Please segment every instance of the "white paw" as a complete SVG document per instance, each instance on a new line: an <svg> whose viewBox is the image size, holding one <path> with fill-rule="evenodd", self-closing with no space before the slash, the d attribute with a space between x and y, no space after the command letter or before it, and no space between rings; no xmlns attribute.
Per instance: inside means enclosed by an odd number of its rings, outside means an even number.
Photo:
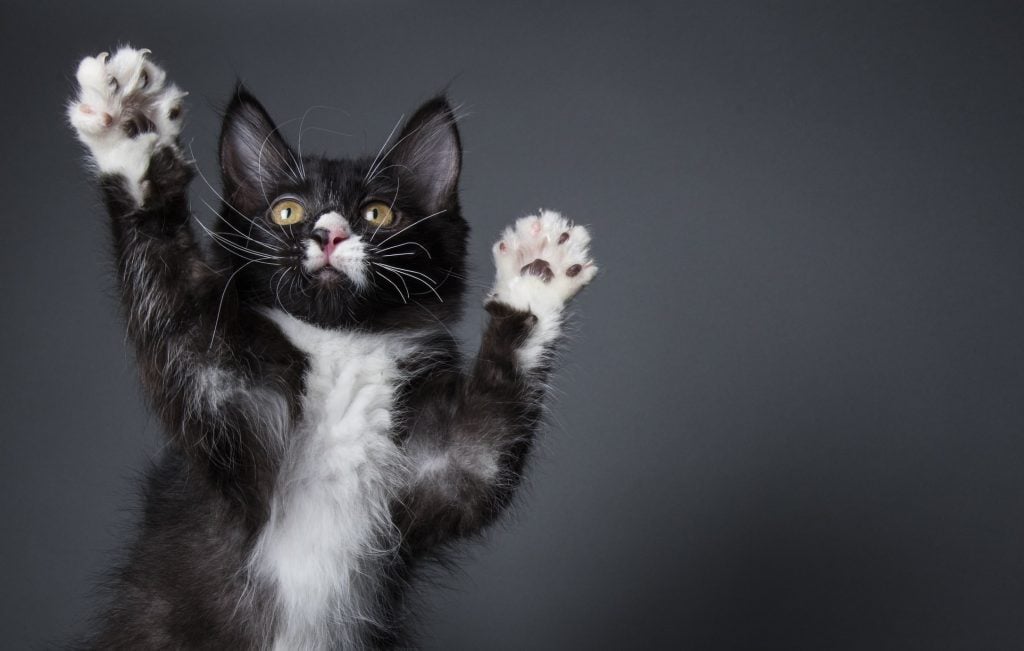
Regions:
<svg viewBox="0 0 1024 651"><path fill-rule="evenodd" d="M543 210L540 215L521 218L512 226L505 229L500 240L492 247L498 275L490 299L533 314L537 320L527 339L518 350L519 363L526 369L534 368L543 361L550 351L550 344L558 337L561 330L561 316L565 303L596 275L597 267L589 256L589 234L584 227L575 225L557 213Z"/></svg>
<svg viewBox="0 0 1024 651"><path fill-rule="evenodd" d="M589 255L590 235L583 226L574 225L555 211L542 211L540 215L520 218L503 232L501 239L494 245L493 251L497 272L492 298L516 308L532 312L541 318L553 312L560 312L565 303L571 298L596 275L598 269Z"/></svg>
<svg viewBox="0 0 1024 651"><path fill-rule="evenodd" d="M173 84L167 84L165 72L147 59L149 51L123 47L112 56L102 53L95 57L87 57L80 62L76 76L79 86L78 95L68 103L68 117L79 138L88 148L100 172L106 174L119 174L125 177L128 189L141 206L144 198L143 180L147 172L151 155L159 147L168 146L175 147L182 125L184 92Z"/></svg>

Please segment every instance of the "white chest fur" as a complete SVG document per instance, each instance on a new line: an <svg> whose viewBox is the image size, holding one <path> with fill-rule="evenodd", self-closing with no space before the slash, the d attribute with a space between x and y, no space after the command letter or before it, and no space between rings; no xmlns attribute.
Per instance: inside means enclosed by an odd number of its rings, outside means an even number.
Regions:
<svg viewBox="0 0 1024 651"><path fill-rule="evenodd" d="M399 379L396 361L412 349L391 337L329 331L305 323L278 311L268 313L293 344L310 356L300 431L293 432L272 503L270 520L262 533L253 556L253 570L275 585L279 617L274 649L351 647L351 623L374 617L372 596L359 586L370 555L391 553L397 540L390 531L389 498L404 473L400 451L389 437L395 389Z"/></svg>

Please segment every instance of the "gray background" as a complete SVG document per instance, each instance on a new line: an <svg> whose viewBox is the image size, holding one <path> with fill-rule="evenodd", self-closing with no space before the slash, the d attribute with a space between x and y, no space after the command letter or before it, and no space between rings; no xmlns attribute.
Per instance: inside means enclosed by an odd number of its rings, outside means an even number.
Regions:
<svg viewBox="0 0 1024 651"><path fill-rule="evenodd" d="M552 415L515 515L467 553L458 570L423 588L423 644L438 649L526 649L684 647L699 649L1011 649L1024 645L1024 228L1022 210L1024 26L1019 5L972 2L581 4L290 3L286 6L173 0L156 4L7 2L0 11L2 170L0 497L4 535L0 630L7 648L22 648L79 631L90 608L89 587L110 561L132 518L134 475L160 447L159 430L142 403L112 289L104 215L62 114L77 59L123 41L149 47L191 97L188 129L200 168L217 184L214 146L221 108L237 74L283 122L318 104L306 124L351 135L309 130L303 146L339 154L376 149L398 118L445 85L464 107L464 207L473 226L474 306L492 275L487 248L503 224L539 206L554 207L592 226L602 275L577 303L577 331L558 377ZM473 308L462 327L469 345L478 337L481 315ZM213 196L197 181L196 197Z"/></svg>

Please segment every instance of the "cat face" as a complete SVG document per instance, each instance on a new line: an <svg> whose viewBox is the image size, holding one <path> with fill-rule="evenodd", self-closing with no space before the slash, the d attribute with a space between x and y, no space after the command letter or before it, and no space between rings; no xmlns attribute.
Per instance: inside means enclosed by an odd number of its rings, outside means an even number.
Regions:
<svg viewBox="0 0 1024 651"><path fill-rule="evenodd" d="M458 315L468 227L460 213L456 188L461 165L461 147L451 107L443 97L426 102L374 158L338 159L298 155L285 141L263 107L243 89L239 88L225 115L220 148L225 205L216 235L244 301L263 307L278 308L317 325L328 327L400 328L421 326Z"/></svg>

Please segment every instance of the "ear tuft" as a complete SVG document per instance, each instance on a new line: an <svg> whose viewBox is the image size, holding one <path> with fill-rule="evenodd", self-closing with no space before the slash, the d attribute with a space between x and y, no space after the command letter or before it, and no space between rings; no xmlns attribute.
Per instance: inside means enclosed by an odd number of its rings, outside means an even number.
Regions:
<svg viewBox="0 0 1024 651"><path fill-rule="evenodd" d="M248 214L259 210L267 201L266 192L283 181L295 181L295 172L293 166L296 159L292 151L280 134L266 110L243 85L238 83L224 117L220 139L220 165L227 198L241 212Z"/></svg>
<svg viewBox="0 0 1024 651"><path fill-rule="evenodd" d="M395 166L403 182L410 182L424 202L424 208L432 212L447 208L457 197L457 185L461 167L462 150L454 113L445 96L438 96L424 103L406 123L392 150L388 156L386 164Z"/></svg>

